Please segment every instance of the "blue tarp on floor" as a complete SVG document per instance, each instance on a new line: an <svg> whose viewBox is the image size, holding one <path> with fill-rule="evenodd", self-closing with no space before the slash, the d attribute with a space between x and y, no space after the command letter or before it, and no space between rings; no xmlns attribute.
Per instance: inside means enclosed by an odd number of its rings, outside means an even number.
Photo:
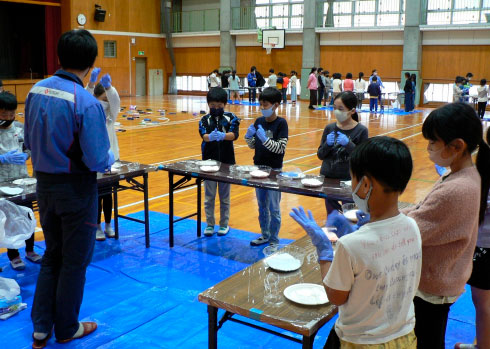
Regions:
<svg viewBox="0 0 490 349"><path fill-rule="evenodd" d="M201 292L263 257L262 247L250 247L249 241L258 235L249 232L232 229L226 237L196 238L196 224L194 220L185 220L175 224L175 248L169 249L168 244L168 215L151 211L150 216L151 248L145 249L143 225L120 219L120 241L110 240L97 242L92 264L88 267L84 298L79 319L96 321L100 327L95 333L83 339L59 346L53 339L49 343L49 347L72 348L207 348L207 316L206 305L198 302L197 296ZM0 276L16 279L21 287L23 300L28 304L28 308L10 319L0 323L0 342L3 348L30 348L32 328L30 312L39 266L26 261L27 265L26 271L16 272L8 267ZM218 333L219 348L300 348L300 344L232 322L227 322ZM451 309L447 338L449 349L458 341L472 342L474 334L474 313L470 292L466 292ZM315 347L322 349L335 318L319 331L315 341ZM1 254L0 265L8 265L7 254ZM35 249L42 254L45 242L38 242ZM142 219L144 213L138 212L130 216Z"/></svg>

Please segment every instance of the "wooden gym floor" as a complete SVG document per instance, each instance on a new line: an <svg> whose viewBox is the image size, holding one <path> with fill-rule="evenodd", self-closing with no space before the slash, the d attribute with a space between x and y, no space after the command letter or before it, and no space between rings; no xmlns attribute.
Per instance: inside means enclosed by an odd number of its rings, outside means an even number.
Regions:
<svg viewBox="0 0 490 349"><path fill-rule="evenodd" d="M164 96L153 97L122 98L121 105L127 109L120 113L118 120L126 132L117 132L120 148L121 160L134 161L147 164L167 163L188 159L200 159L201 153L200 149L201 141L198 131L198 123L201 117L200 110L208 110L204 96ZM438 177L433 165L428 158L426 149L427 143L421 133L422 122L431 110L423 110L422 112L408 115L378 114L360 113L360 122L369 128L369 136L386 135L403 140L410 149L414 163L414 170L408 187L401 197L401 201L415 203L424 198ZM319 173L321 163L316 154L325 125L336 120L330 111L309 111L307 102L299 102L294 108L291 104L279 106L278 115L287 119L289 127L289 139L284 160L284 169L296 168L311 173ZM231 194L231 210L230 227L259 233L258 214L255 193L253 188L232 185ZM321 223L327 218L323 200L290 194L283 194L281 202L282 222L280 237L294 239L301 237L304 233L288 215L292 207L301 205L312 210L317 221ZM239 139L234 143L237 164L253 164L253 151L247 147L244 137L246 129L260 114L259 108L241 105L227 105L226 110L234 113L241 119ZM149 174L150 210L168 213L168 177L166 171L157 171ZM191 188L177 193L175 197L175 215L182 216L195 212L196 204L196 188ZM142 197L141 193L126 192L120 194L119 202L120 212L124 214L143 210ZM133 120L127 120L123 116L132 104L143 110L151 109L152 113ZM159 125L139 125L144 118L149 118L153 121L159 121ZM217 222L219 215L219 201L217 198L216 208ZM158 110L166 110L166 116L162 119ZM42 233L36 233L36 240L42 239ZM23 105L20 104L18 112L23 112ZM23 122L23 117L18 117L19 121Z"/></svg>

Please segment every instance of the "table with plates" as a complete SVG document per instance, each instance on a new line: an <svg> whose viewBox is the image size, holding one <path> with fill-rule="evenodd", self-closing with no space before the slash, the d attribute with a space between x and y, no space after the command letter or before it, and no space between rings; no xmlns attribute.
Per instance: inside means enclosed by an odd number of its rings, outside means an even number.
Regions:
<svg viewBox="0 0 490 349"><path fill-rule="evenodd" d="M291 244L304 250L305 254L304 261L299 270L287 273L274 271L267 266L266 259L259 261L199 294L198 298L200 302L207 304L208 320L208 347L213 349L218 347L218 331L227 320L252 327L302 344L303 348L312 348L315 336L319 329L337 313L337 307L329 303L324 293L325 300L316 305L304 305L299 298L296 303L288 298L295 299L291 295L294 288L299 287L314 287L323 289L320 270L315 249L308 237L304 236ZM267 299L264 283L272 272L279 276L278 299L273 305ZM290 336L249 321L250 319L301 335L302 339ZM218 319L218 308L226 311L220 320ZM236 318L236 314L249 319L243 320Z"/></svg>
<svg viewBox="0 0 490 349"><path fill-rule="evenodd" d="M148 185L148 172L156 170L156 167L142 164L124 161L121 161L113 166L110 173L101 174L97 173L97 182L100 195L112 194L114 201L114 222L115 238L119 239L119 218L125 219L144 224L145 228L145 243L148 248L150 244L149 231ZM0 199L6 199L16 204L28 206L37 209L36 186L34 181L30 178L30 183L20 183L20 181L16 181L0 183L0 188L22 189L22 192L11 195L7 195L0 190ZM143 193L144 211L144 219L142 220L119 214L118 203L118 193L125 190L134 190ZM142 182L137 178L142 176Z"/></svg>

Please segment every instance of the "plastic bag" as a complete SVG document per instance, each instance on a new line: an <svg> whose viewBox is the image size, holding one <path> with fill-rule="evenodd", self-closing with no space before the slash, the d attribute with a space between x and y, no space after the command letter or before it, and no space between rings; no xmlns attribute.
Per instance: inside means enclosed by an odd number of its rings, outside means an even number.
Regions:
<svg viewBox="0 0 490 349"><path fill-rule="evenodd" d="M17 249L25 246L25 241L31 237L36 227L36 220L33 211L29 208L17 205L7 200L0 200L0 210L6 217L4 224L1 224L2 221L0 216L0 237L4 236L0 243L0 247L3 247L13 249Z"/></svg>
<svg viewBox="0 0 490 349"><path fill-rule="evenodd" d="M20 296L20 287L17 282L13 279L11 279L0 277L0 299L10 300L15 299L19 294Z"/></svg>
<svg viewBox="0 0 490 349"><path fill-rule="evenodd" d="M398 109L400 108L400 104L398 100L396 100L392 102L392 108L394 109Z"/></svg>

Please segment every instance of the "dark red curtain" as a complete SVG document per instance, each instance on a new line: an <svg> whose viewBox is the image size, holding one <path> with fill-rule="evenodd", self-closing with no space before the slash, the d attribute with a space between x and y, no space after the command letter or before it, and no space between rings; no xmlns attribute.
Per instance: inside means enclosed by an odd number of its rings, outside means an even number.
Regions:
<svg viewBox="0 0 490 349"><path fill-rule="evenodd" d="M58 6L45 6L45 30L46 64L46 74L51 75L55 73L60 67L58 62L57 51L57 44L58 40L61 35L61 8Z"/></svg>

